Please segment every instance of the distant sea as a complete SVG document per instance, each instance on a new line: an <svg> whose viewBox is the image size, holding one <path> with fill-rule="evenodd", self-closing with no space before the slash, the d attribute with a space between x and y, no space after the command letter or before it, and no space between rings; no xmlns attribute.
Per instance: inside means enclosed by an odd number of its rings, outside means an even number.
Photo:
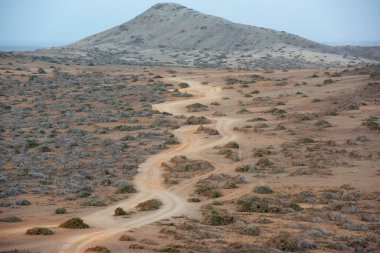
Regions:
<svg viewBox="0 0 380 253"><path fill-rule="evenodd" d="M39 46L8 46L0 45L0 51L32 51L38 49L45 48L47 47Z"/></svg>

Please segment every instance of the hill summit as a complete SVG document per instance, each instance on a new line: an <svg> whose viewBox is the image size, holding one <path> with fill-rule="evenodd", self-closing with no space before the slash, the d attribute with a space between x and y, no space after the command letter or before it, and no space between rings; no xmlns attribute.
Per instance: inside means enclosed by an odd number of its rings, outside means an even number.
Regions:
<svg viewBox="0 0 380 253"><path fill-rule="evenodd" d="M97 34L88 37L62 48L61 52L69 51L83 58L101 63L141 64L193 66L198 67L247 68L260 67L282 67L287 68L311 66L331 66L355 64L366 60L351 56L345 50L317 43L295 35L280 31L234 23L222 18L204 14L175 3L162 3L155 5L130 21Z"/></svg>

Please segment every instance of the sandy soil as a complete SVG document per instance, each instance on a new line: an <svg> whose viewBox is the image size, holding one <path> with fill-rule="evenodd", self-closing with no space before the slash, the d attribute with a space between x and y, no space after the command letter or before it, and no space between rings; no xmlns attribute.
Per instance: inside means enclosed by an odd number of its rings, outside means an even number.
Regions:
<svg viewBox="0 0 380 253"><path fill-rule="evenodd" d="M283 120L266 113L269 108L280 107L293 114L313 113L316 105L309 102L317 98L322 100L319 111L328 111L331 105L325 103L333 96L352 93L359 84L367 83L367 77L359 76L345 77L333 85L320 87L316 85L328 78L306 79L320 70L295 70L287 72L279 71L265 75L277 79L288 78L287 86L277 86L271 81L262 81L250 86L247 90L237 87L232 90L224 89L223 83L226 76L244 78L256 73L218 73L208 72L200 74L189 74L177 77L166 76L164 80L171 83L186 82L191 86L185 90L195 96L153 105L153 109L178 115L193 116L206 116L213 121L209 126L219 131L220 135L213 137L193 133L199 126L183 126L173 131L180 143L165 151L153 156L140 165L134 184L138 192L124 200L109 206L85 213L81 217L92 228L78 231L69 231L57 227L62 220L49 219L45 223L43 217L31 223L22 224L15 227L1 224L0 239L1 250L20 249L27 249L38 252L50 252L71 253L82 252L91 246L105 245L113 252L126 252L126 246L117 242L118 236L127 231L145 231L144 235L159 240L157 236L150 231L150 224L177 216L200 218L200 204L185 201L193 194L194 185L201 179L205 179L213 173L228 173L232 175L239 175L234 171L237 165L253 162L252 148L262 148L271 145L276 148L285 142L295 141L295 137L284 132L279 133L271 132L258 133L237 131L235 127L242 127L247 124L247 119L260 116L267 117L271 129L281 122L301 136L310 136L325 141L332 139L342 144L348 139L366 134L372 141L367 151L375 152L378 147L378 133L369 131L360 127L361 121L370 115L380 115L379 105L373 104L361 107L359 111L344 111L336 117L328 116L324 117L334 126L324 131L316 131L312 125L298 122L293 118ZM330 169L327 175L313 174L306 177L295 176L291 177L287 174L267 175L249 178L247 183L234 190L223 190L223 195L217 201L229 201L249 193L257 186L270 184L273 189L310 188L322 189L328 187L338 187L344 184L349 184L361 190L371 192L379 191L378 183L379 175L378 169L379 159L369 161L348 161L350 166L341 165ZM177 155L184 155L191 159L206 160L216 168L212 172L195 176L176 185L169 187L163 183L161 163ZM113 217L114 208L121 207L131 211L138 203L153 198L159 198L164 204L159 210L133 213L129 218ZM238 152L241 161L237 163L224 158L213 149L217 145L221 146L231 141L237 141L241 147ZM251 104L252 99L241 96L255 89L260 89L262 97L269 97L274 101L284 101L286 106L261 105ZM25 230L33 226L51 227L56 235L40 238L24 235ZM222 104L218 107L214 106L207 112L188 113L185 106L198 102L207 105L216 101ZM246 104L245 108L253 113L247 114L235 114L239 109L238 100ZM309 81L307 86L293 86L303 80ZM213 116L214 111L223 112L226 116ZM303 97L295 94L298 90L309 97ZM202 204L208 203L213 200L204 200ZM281 162L281 158L273 158L277 162ZM359 133L353 137L353 131ZM207 85L201 84L207 80Z"/></svg>

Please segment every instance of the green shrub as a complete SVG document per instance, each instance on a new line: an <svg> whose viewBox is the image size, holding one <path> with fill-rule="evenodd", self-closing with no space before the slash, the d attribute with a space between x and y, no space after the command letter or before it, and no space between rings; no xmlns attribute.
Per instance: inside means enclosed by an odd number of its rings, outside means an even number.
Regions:
<svg viewBox="0 0 380 253"><path fill-rule="evenodd" d="M292 252L297 250L297 240L288 232L280 232L280 234L273 239L273 241L277 249L284 251L292 251Z"/></svg>
<svg viewBox="0 0 380 253"><path fill-rule="evenodd" d="M370 116L369 118L365 119L362 123L363 126L365 126L371 130L380 131L380 126L378 122L377 123L378 119L378 118L374 116Z"/></svg>
<svg viewBox="0 0 380 253"><path fill-rule="evenodd" d="M191 202L200 202L202 201L198 198L190 198L186 201Z"/></svg>
<svg viewBox="0 0 380 253"><path fill-rule="evenodd" d="M317 121L314 125L321 128L327 128L332 126L328 121L324 120L321 120Z"/></svg>
<svg viewBox="0 0 380 253"><path fill-rule="evenodd" d="M232 141L224 145L224 148L233 148L238 149L239 148L239 144L236 142Z"/></svg>
<svg viewBox="0 0 380 253"><path fill-rule="evenodd" d="M94 246L96 247L92 247L85 250L85 252L95 252L106 253L110 253L111 251L107 248L103 246Z"/></svg>
<svg viewBox="0 0 380 253"><path fill-rule="evenodd" d="M82 219L78 218L72 218L59 225L59 227L73 229L82 229L89 228L89 224L88 226Z"/></svg>
<svg viewBox="0 0 380 253"><path fill-rule="evenodd" d="M114 216L123 216L128 214L125 210L120 207L117 207L115 210Z"/></svg>
<svg viewBox="0 0 380 253"><path fill-rule="evenodd" d="M0 219L0 222L19 222L23 221L19 218L15 216L12 216L8 217Z"/></svg>
<svg viewBox="0 0 380 253"><path fill-rule="evenodd" d="M244 227L240 229L240 233L244 235L257 236L259 236L261 232L260 228L251 225L251 226Z"/></svg>
<svg viewBox="0 0 380 253"><path fill-rule="evenodd" d="M297 143L302 144L308 144L315 143L315 140L309 137L304 137L306 138L299 139L297 142Z"/></svg>
<svg viewBox="0 0 380 253"><path fill-rule="evenodd" d="M273 192L273 190L268 186L260 186L256 188L255 191L256 193L263 194L272 194Z"/></svg>
<svg viewBox="0 0 380 253"><path fill-rule="evenodd" d="M323 84L326 85L334 83L335 81L331 79L327 79L323 81Z"/></svg>
<svg viewBox="0 0 380 253"><path fill-rule="evenodd" d="M255 117L255 118L247 120L247 122L254 122L263 121L267 121L267 119L260 117Z"/></svg>
<svg viewBox="0 0 380 253"><path fill-rule="evenodd" d="M58 208L55 210L55 214L66 214L67 212L66 208Z"/></svg>
<svg viewBox="0 0 380 253"><path fill-rule="evenodd" d="M136 193L137 192L133 185L129 184L128 185L124 185L118 189L115 193L118 194L132 193Z"/></svg>
<svg viewBox="0 0 380 253"><path fill-rule="evenodd" d="M27 140L26 143L26 148L29 149L37 147L41 144L37 143L39 142L35 140Z"/></svg>
<svg viewBox="0 0 380 253"><path fill-rule="evenodd" d="M261 168L265 168L273 165L273 161L272 163L268 158L261 158L256 162L256 166L260 167Z"/></svg>
<svg viewBox="0 0 380 253"><path fill-rule="evenodd" d="M274 222L268 218L264 217L260 218L255 222L262 224L269 224Z"/></svg>
<svg viewBox="0 0 380 253"><path fill-rule="evenodd" d="M226 225L230 224L234 222L234 217L230 216L225 212L217 210L213 207L209 205L207 206L206 206L202 213L204 217L203 223L213 226L219 226Z"/></svg>
<svg viewBox="0 0 380 253"><path fill-rule="evenodd" d="M188 88L189 86L189 84L185 83L181 83L178 85L180 86L178 87L183 89L184 88Z"/></svg>
<svg viewBox="0 0 380 253"><path fill-rule="evenodd" d="M89 200L91 201L86 201L81 203L80 205L83 206L95 206L97 207L102 206L107 206L107 205L104 201L100 200Z"/></svg>
<svg viewBox="0 0 380 253"><path fill-rule="evenodd" d="M16 205L21 206L26 206L31 205L31 202L27 201L29 200L23 199L22 200L16 201Z"/></svg>
<svg viewBox="0 0 380 253"><path fill-rule="evenodd" d="M119 239L119 241L135 241L136 239L131 236L127 235L122 235Z"/></svg>
<svg viewBox="0 0 380 253"><path fill-rule="evenodd" d="M53 231L48 228L44 227L33 227L35 228L28 229L26 232L27 235L52 235L53 233Z"/></svg>
<svg viewBox="0 0 380 253"><path fill-rule="evenodd" d="M201 117L192 116L190 117L186 120L185 124L190 125L202 125L211 123L211 121L205 117L201 116Z"/></svg>
<svg viewBox="0 0 380 253"><path fill-rule="evenodd" d="M141 211L145 211L156 210L160 208L163 204L160 200L156 199L152 199L139 203L136 207L137 209Z"/></svg>
<svg viewBox="0 0 380 253"><path fill-rule="evenodd" d="M359 110L359 105L355 104L351 104L349 105L348 105L347 109L350 110Z"/></svg>

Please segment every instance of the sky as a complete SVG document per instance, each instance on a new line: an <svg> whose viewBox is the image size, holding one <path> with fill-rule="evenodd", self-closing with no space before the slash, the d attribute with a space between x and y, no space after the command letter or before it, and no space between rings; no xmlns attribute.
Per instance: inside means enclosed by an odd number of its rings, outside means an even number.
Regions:
<svg viewBox="0 0 380 253"><path fill-rule="evenodd" d="M295 34L318 42L331 44L340 43L350 43L363 44L367 42L377 42L380 46L380 0L171 0L177 3L204 13L225 18L234 22L269 28ZM0 0L0 46L41 46L48 47L68 44L104 30L121 24L133 18L155 4L167 1L147 0Z"/></svg>

